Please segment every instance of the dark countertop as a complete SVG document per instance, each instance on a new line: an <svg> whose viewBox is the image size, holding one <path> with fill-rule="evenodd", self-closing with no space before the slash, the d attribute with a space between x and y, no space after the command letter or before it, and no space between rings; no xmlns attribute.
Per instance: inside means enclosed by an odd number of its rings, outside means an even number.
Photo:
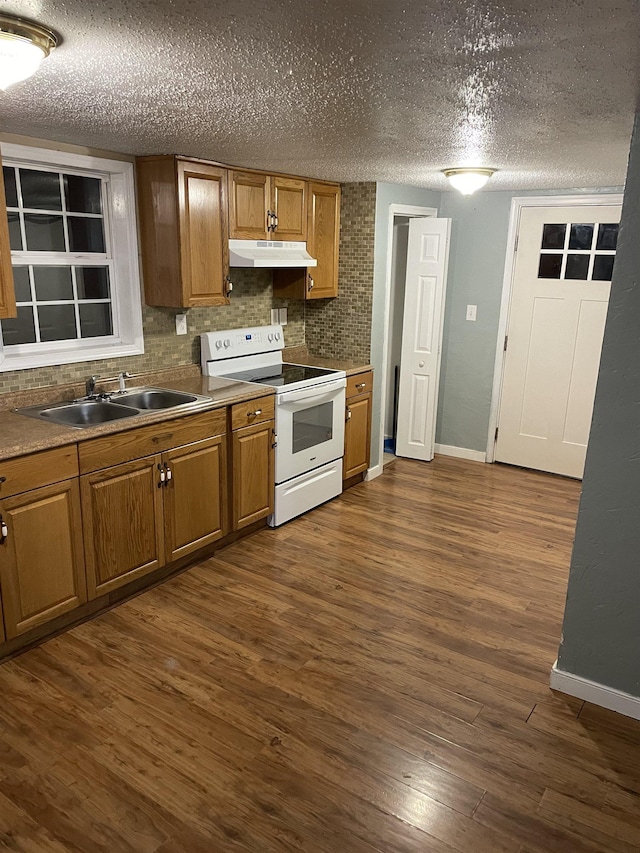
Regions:
<svg viewBox="0 0 640 853"><path fill-rule="evenodd" d="M103 435L120 432L220 408L264 396L272 392L263 386L214 377L203 377L198 367L194 366L136 376L126 381L128 387L149 386L200 394L211 398L211 404L204 404L189 410L157 410L132 418L81 429L40 420L13 412L12 408L35 405L45 405L79 397L84 392L81 386L57 386L2 396L0 407L0 461L30 453L84 441ZM105 387L108 391L113 383L105 383ZM102 390L102 385L99 381L97 389Z"/></svg>
<svg viewBox="0 0 640 853"><path fill-rule="evenodd" d="M329 369L344 370L348 376L373 369L371 364L363 364L349 360L328 358L321 357L312 355L307 352L304 347L291 347L283 351L283 359L289 363L300 364Z"/></svg>

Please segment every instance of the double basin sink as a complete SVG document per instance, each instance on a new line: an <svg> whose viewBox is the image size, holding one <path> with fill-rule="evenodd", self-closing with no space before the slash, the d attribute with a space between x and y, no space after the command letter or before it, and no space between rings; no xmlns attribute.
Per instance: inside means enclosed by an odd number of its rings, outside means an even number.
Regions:
<svg viewBox="0 0 640 853"><path fill-rule="evenodd" d="M144 387L114 393L105 397L90 398L46 406L38 406L15 409L18 413L59 424L77 428L85 428L142 415L147 413L180 408L188 410L213 402L210 397L160 388Z"/></svg>

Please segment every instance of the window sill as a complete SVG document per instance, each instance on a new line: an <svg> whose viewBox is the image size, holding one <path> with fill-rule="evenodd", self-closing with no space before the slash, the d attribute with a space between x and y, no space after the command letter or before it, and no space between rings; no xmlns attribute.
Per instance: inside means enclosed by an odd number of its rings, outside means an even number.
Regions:
<svg viewBox="0 0 640 853"><path fill-rule="evenodd" d="M144 345L141 341L131 344L114 344L106 346L97 346L84 349L63 350L43 352L30 355L3 355L0 351L0 373L18 370L84 362L144 354Z"/></svg>

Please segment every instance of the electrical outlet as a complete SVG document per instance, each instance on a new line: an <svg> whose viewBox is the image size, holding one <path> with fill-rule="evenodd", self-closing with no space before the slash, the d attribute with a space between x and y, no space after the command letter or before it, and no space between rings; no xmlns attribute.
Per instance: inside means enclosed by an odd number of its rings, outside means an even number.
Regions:
<svg viewBox="0 0 640 853"><path fill-rule="evenodd" d="M476 321L477 309L477 305L467 305L466 318L467 321Z"/></svg>
<svg viewBox="0 0 640 853"><path fill-rule="evenodd" d="M287 309L286 307L284 308L280 308L279 311L279 319L278 321L281 326L283 326L287 325Z"/></svg>
<svg viewBox="0 0 640 853"><path fill-rule="evenodd" d="M277 325L279 322L279 309L275 308L272 308L270 314L270 321L271 325Z"/></svg>
<svg viewBox="0 0 640 853"><path fill-rule="evenodd" d="M188 331L187 322L187 316L184 312L176 315L175 319L176 323L176 335L186 335Z"/></svg>

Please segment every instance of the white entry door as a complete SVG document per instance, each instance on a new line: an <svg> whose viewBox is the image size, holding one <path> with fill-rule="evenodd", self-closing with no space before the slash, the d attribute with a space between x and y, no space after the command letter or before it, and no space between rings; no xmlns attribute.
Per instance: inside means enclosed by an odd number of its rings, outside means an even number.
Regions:
<svg viewBox="0 0 640 853"><path fill-rule="evenodd" d="M434 218L414 218L409 221L409 231L401 356L396 444L396 455L428 461L434 458L435 428L438 392L442 330L451 220Z"/></svg>
<svg viewBox="0 0 640 853"><path fill-rule="evenodd" d="M582 477L589 434L620 218L620 204L561 207L524 207L521 212L509 318L495 458L499 461L578 478Z"/></svg>

